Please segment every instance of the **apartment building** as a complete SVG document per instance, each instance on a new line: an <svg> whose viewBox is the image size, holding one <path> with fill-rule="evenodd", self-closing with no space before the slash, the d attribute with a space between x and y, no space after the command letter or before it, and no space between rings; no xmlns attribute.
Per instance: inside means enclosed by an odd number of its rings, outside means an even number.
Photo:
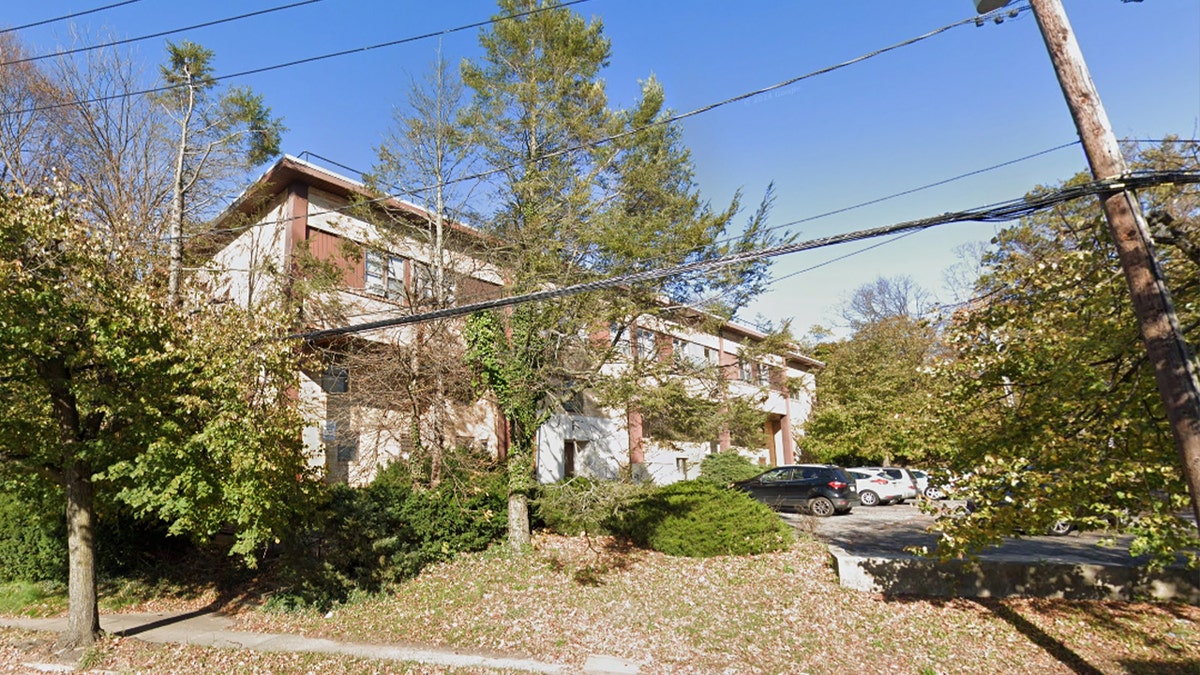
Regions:
<svg viewBox="0 0 1200 675"><path fill-rule="evenodd" d="M271 294L288 294L298 266L318 266L333 282L319 299L306 300L297 314L298 329L316 329L392 318L447 304L465 304L499 296L504 290L504 271L486 263L485 249L496 242L461 223L443 222L445 246L437 249L429 244L435 216L418 206L395 198L379 200L359 182L289 155L271 166L214 224L222 235L196 282L216 300L251 306ZM430 380L452 365L458 348L453 321L449 331L435 334L423 324L396 326L309 344L312 365L300 377L296 394L306 419L304 442L312 464L324 470L328 480L365 485L383 465L414 451L429 417L435 418L447 444L472 446L501 457L507 452L508 434L504 419L492 401L460 391L451 397L440 391L436 414L419 406L409 387L394 398L366 396L366 389L387 392L389 377ZM814 397L814 375L823 364L796 351L743 359L744 350L767 337L754 329L701 316L691 309L637 318L613 331L614 359L606 368L621 369L633 358L650 358L691 366L710 364L727 386L721 390L729 395L752 397L767 417L759 440L735 447L765 466L796 462L797 439ZM704 455L736 446L728 433L690 443L658 438L639 413L599 406L585 391L562 402L537 433L536 472L546 483L574 475L613 479L630 464L660 484L696 477ZM419 343L445 353L445 358L410 365L402 374L349 355L417 353L409 348ZM432 257L445 250L440 265Z"/></svg>

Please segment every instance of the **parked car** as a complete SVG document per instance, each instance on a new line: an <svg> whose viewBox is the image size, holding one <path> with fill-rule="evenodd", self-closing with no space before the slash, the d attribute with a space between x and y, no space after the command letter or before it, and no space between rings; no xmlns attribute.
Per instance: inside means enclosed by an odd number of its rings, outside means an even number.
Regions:
<svg viewBox="0 0 1200 675"><path fill-rule="evenodd" d="M881 472L875 472L858 469L848 469L847 473L855 480L860 503L864 506L873 506L890 504L903 498L904 491L900 481L892 478Z"/></svg>
<svg viewBox="0 0 1200 675"><path fill-rule="evenodd" d="M915 499L919 494L916 481L912 474L906 469L895 467L854 467L855 470L882 472L892 478L899 480L903 489L903 496L894 503L901 504L908 499Z"/></svg>
<svg viewBox="0 0 1200 675"><path fill-rule="evenodd" d="M817 517L826 517L838 513L848 513L852 508L860 503L855 484L842 467L831 465L806 465L781 466L767 471L754 478L734 483L733 487L746 491L755 499L777 510L788 509L806 510Z"/></svg>
<svg viewBox="0 0 1200 675"><path fill-rule="evenodd" d="M946 494L939 485L932 482L932 478L927 472L910 468L910 472L916 481L918 492L929 499L938 500L945 498Z"/></svg>

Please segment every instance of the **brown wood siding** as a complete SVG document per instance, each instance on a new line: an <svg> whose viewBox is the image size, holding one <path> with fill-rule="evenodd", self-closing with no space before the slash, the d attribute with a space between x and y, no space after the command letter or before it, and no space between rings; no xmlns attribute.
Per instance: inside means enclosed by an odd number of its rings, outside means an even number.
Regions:
<svg viewBox="0 0 1200 675"><path fill-rule="evenodd" d="M307 234L307 240L310 254L317 260L333 264L342 270L342 282L347 288L363 289L365 277L363 256L360 248L337 235L321 230L309 228Z"/></svg>
<svg viewBox="0 0 1200 675"><path fill-rule="evenodd" d="M503 290L501 286L468 276L460 276L456 281L456 298L457 304L469 304L501 297Z"/></svg>

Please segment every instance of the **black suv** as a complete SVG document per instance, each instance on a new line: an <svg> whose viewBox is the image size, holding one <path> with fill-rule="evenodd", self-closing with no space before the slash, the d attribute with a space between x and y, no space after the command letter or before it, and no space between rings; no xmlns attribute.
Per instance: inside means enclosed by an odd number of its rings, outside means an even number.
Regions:
<svg viewBox="0 0 1200 675"><path fill-rule="evenodd" d="M734 483L733 487L747 492L757 500L775 509L804 509L816 516L825 517L838 513L846 513L859 503L855 481L848 476L842 467L833 465L787 465L769 470L754 478Z"/></svg>

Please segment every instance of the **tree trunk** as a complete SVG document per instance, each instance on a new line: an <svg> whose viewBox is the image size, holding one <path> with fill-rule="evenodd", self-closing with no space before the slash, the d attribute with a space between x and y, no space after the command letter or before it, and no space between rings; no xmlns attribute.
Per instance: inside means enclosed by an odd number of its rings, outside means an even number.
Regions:
<svg viewBox="0 0 1200 675"><path fill-rule="evenodd" d="M185 165L190 127L190 122L195 104L195 91L189 74L187 87L188 99L183 118L180 123L180 136L176 152L168 228L169 244L168 299L172 306L178 305L182 272L183 250L183 229L185 190Z"/></svg>
<svg viewBox="0 0 1200 675"><path fill-rule="evenodd" d="M67 464L63 482L67 500L67 523L69 566L69 608L67 629L61 641L64 646L78 647L92 644L100 634L97 590L94 527L94 493L89 470L83 462L72 457Z"/></svg>
<svg viewBox="0 0 1200 675"><path fill-rule="evenodd" d="M525 494L517 492L510 492L508 500L508 541L510 546L515 553L522 553L530 546L531 542L527 498Z"/></svg>
<svg viewBox="0 0 1200 675"><path fill-rule="evenodd" d="M534 487L532 452L530 440L524 436L522 425L513 423L514 435L519 440L511 447L507 462L508 480L508 542L514 553L523 553L530 545L530 530L528 508L528 496Z"/></svg>

